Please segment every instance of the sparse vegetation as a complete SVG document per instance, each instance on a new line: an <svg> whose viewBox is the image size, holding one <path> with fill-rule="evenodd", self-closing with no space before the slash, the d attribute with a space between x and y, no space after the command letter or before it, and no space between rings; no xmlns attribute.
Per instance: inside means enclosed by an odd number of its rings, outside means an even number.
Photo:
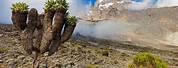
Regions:
<svg viewBox="0 0 178 68"><path fill-rule="evenodd" d="M168 68L167 64L161 59L160 58L160 57L153 55L152 54L147 52L142 52L144 53L140 53L136 55L133 59L133 63L128 65L128 68Z"/></svg>
<svg viewBox="0 0 178 68"><path fill-rule="evenodd" d="M28 11L28 9L29 9L27 4L22 2L19 2L11 5L13 6L11 7L12 11L16 12L19 11Z"/></svg>
<svg viewBox="0 0 178 68"><path fill-rule="evenodd" d="M63 10L67 10L68 8L69 7L67 2L65 1L67 0L48 0L45 4L45 9L44 7L45 11L53 10L57 10L59 9Z"/></svg>

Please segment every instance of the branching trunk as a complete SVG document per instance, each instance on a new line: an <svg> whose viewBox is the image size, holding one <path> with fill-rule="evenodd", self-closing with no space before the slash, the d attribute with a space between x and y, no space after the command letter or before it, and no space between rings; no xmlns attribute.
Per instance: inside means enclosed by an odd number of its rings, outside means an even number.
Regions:
<svg viewBox="0 0 178 68"><path fill-rule="evenodd" d="M52 39L52 23L54 15L54 12L53 11L49 11L45 13L44 19L43 23L44 21L43 26L43 30L44 30L42 39L40 49L41 54L42 53L47 52L51 43Z"/></svg>
<svg viewBox="0 0 178 68"><path fill-rule="evenodd" d="M28 54L32 54L33 50L34 52L35 50L36 54L42 54L48 51L49 51L49 54L47 55L51 55L53 54L57 51L59 46L63 43L67 41L71 36L76 26L76 24L69 24L73 22L67 23L69 22L68 20L66 11L59 10L55 11L51 11L45 12L45 14L38 15L38 13L36 9L32 9L29 11L28 18L24 15L19 13L13 13L12 18L13 24L18 28L21 30L22 30L21 35L21 45L23 45L24 49ZM27 23L26 24L26 19L28 19ZM63 34L62 31L62 29L63 30ZM54 21L53 19L54 17ZM63 29L64 28L64 31Z"/></svg>
<svg viewBox="0 0 178 68"><path fill-rule="evenodd" d="M25 8L24 9L20 7L20 10L23 11L27 11L27 12L20 12L20 11L12 12L12 16L11 18L16 29L18 29L20 34L21 40L21 45L23 45L23 47L27 54L31 55L33 51L36 54L32 57L34 57L33 66L33 68L36 63L36 59L37 61L39 56L40 58L40 55L48 51L49 52L48 54L49 56L53 54L57 51L58 51L58 47L63 43L67 41L71 36L76 26L76 19L74 16L68 17L68 11L67 13L68 7L68 5L65 0L61 1L48 1L45 6L45 14L38 15L38 11L35 9L34 8L32 9L28 12L28 10L28 5L26 10L24 10ZM16 7L16 5L14 6L13 4L13 9L18 10ZM23 2L21 5L22 6L24 6ZM17 4L17 7L19 7L19 4ZM26 22L27 20L27 24Z"/></svg>
<svg viewBox="0 0 178 68"><path fill-rule="evenodd" d="M24 49L28 54L32 54L33 48L33 33L36 27L35 27L37 24L38 17L38 13L36 9L31 9L28 15L28 19L27 26L23 32L21 34L21 44L23 45Z"/></svg>

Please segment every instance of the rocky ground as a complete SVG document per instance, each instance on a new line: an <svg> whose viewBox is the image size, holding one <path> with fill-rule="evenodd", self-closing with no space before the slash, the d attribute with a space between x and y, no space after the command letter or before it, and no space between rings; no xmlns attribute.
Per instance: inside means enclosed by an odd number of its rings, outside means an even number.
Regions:
<svg viewBox="0 0 178 68"><path fill-rule="evenodd" d="M159 56L169 64L169 68L177 68L178 66L178 53L176 52L168 51L164 50L160 50L148 47L143 47L132 45L131 45L128 43L123 42L121 43L117 42L113 42L106 40L101 40L87 37L77 36L76 36L71 39L71 40L60 46L59 51L53 55L49 57L41 57L42 63L40 64L40 68L47 68L45 67L54 68L87 68L87 66L96 66L99 68L127 68L128 63L130 63L133 56L139 52L147 51ZM0 68L31 68L32 62L32 58L29 56L24 54L24 52L21 45L20 44L19 37L17 33L18 32L12 31L11 25L0 25Z"/></svg>

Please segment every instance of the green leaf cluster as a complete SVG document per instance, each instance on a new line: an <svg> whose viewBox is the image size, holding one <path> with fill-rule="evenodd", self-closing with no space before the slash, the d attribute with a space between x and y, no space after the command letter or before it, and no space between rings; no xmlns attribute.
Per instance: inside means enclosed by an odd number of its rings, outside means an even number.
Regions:
<svg viewBox="0 0 178 68"><path fill-rule="evenodd" d="M67 2L65 1L67 0L48 0L45 4L45 9L44 7L45 11L54 10L58 10L59 9L64 10L68 10L68 6L69 7Z"/></svg>
<svg viewBox="0 0 178 68"><path fill-rule="evenodd" d="M144 67L149 68L168 68L167 64L162 60L161 61L160 57L152 55L153 54L146 52L142 52L144 53L140 53L136 55L133 59L133 63L128 65L128 68L146 68Z"/></svg>
<svg viewBox="0 0 178 68"><path fill-rule="evenodd" d="M18 11L28 11L29 7L28 9L29 6L25 3L21 2L18 2L14 4L13 3L11 8L13 12L14 10L15 12Z"/></svg>
<svg viewBox="0 0 178 68"><path fill-rule="evenodd" d="M76 25L77 19L75 16L68 16L67 19L67 24L72 25Z"/></svg>

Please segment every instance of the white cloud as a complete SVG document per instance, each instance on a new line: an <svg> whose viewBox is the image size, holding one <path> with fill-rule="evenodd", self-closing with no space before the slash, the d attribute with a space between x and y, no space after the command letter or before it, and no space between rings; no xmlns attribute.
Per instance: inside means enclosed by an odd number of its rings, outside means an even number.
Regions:
<svg viewBox="0 0 178 68"><path fill-rule="evenodd" d="M165 7L178 6L178 0L158 0L157 5L156 3L157 7Z"/></svg>
<svg viewBox="0 0 178 68"><path fill-rule="evenodd" d="M167 7L178 6L178 0L159 0L155 3L157 4L153 4L153 2L156 0L145 0L142 2L133 2L132 0L132 4L129 5L128 8L134 10L147 9L147 8L156 7L158 8L163 7Z"/></svg>
<svg viewBox="0 0 178 68"><path fill-rule="evenodd" d="M154 0L145 0L142 2L137 2L131 1L133 2L129 5L128 6L129 9L133 10L137 10L146 9L152 7L153 7L152 1Z"/></svg>

